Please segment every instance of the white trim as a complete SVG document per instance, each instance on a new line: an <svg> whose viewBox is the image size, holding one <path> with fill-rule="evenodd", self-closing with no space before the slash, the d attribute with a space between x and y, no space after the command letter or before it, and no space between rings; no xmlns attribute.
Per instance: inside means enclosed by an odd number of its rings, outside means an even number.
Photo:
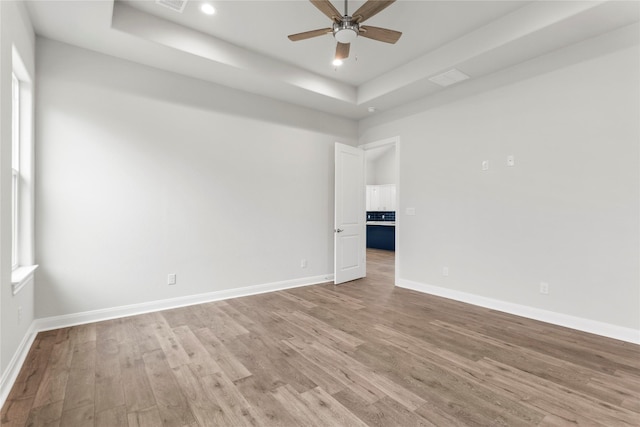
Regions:
<svg viewBox="0 0 640 427"><path fill-rule="evenodd" d="M395 136L395 137L388 138L381 140L376 141L369 143L359 145L358 148L365 150L367 150L381 147L394 144L398 142L399 140L399 136Z"/></svg>
<svg viewBox="0 0 640 427"><path fill-rule="evenodd" d="M12 271L11 276L11 282L12 294L13 296L17 295L26 284L32 277L35 271L38 267L38 265L33 265L31 266L21 266Z"/></svg>
<svg viewBox="0 0 640 427"><path fill-rule="evenodd" d="M633 329L602 322L517 304L435 286L403 279L398 279L396 286L424 293L442 297L519 316L573 329L619 340L636 344L640 344L640 330Z"/></svg>
<svg viewBox="0 0 640 427"><path fill-rule="evenodd" d="M3 407L6 400L14 384L30 350L37 334L35 322L32 322L23 339L13 356L2 376L0 379L0 407Z"/></svg>
<svg viewBox="0 0 640 427"><path fill-rule="evenodd" d="M142 303L70 314L37 319L34 321L37 332L113 319L164 310L234 298L254 295L329 282L333 280L333 274L302 278L225 290Z"/></svg>

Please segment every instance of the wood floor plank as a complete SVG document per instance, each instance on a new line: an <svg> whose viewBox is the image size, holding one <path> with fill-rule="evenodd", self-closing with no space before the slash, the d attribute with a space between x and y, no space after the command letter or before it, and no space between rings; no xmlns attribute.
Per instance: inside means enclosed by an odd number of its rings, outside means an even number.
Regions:
<svg viewBox="0 0 640 427"><path fill-rule="evenodd" d="M248 331L250 327L255 325L255 322L232 305L228 301L221 301L217 302L217 306L221 311L225 313L233 319L240 325Z"/></svg>
<svg viewBox="0 0 640 427"><path fill-rule="evenodd" d="M211 392L203 380L204 376L199 373L199 367L192 365L185 365L173 370L177 381L188 403L191 410L200 426L205 426L232 425L234 418L232 414L227 414L224 409L220 406L215 397Z"/></svg>
<svg viewBox="0 0 640 427"><path fill-rule="evenodd" d="M244 327L251 332L258 333L268 333L274 339L284 339L290 337L287 333L281 330L279 326L285 321L274 314L271 310L281 309L283 307L275 307L272 309L266 309L263 305L265 304L264 295L255 295L260 298L254 301L253 297L247 298L240 298L226 301L230 306L245 317L251 320L251 323L243 323ZM287 299L279 298L282 301ZM260 306L260 310L255 308Z"/></svg>
<svg viewBox="0 0 640 427"><path fill-rule="evenodd" d="M214 334L221 338L231 338L249 333L249 331L233 317L228 314L221 308L222 303L214 302L200 305L195 309L198 311L199 317L203 319L203 327L206 327L212 330Z"/></svg>
<svg viewBox="0 0 640 427"><path fill-rule="evenodd" d="M346 388L344 382L337 380L333 375L327 375L327 372L320 366L309 359L305 358L290 346L282 343L281 351L286 354L287 362L292 368L297 370L303 374L315 384L325 390L330 394L338 393Z"/></svg>
<svg viewBox="0 0 640 427"><path fill-rule="evenodd" d="M0 422L3 427L8 426L16 427L25 425L25 424L30 417L30 413L33 411L32 408L34 397L32 396L20 396L18 397L10 397L4 405L2 411L2 415Z"/></svg>
<svg viewBox="0 0 640 427"><path fill-rule="evenodd" d="M230 352L220 339L216 336L212 330L208 328L202 328L193 332L198 338L217 364L218 364L228 377L233 381L249 376L251 373L239 360L234 354Z"/></svg>
<svg viewBox="0 0 640 427"><path fill-rule="evenodd" d="M273 391L272 383L256 376L251 376L239 380L235 382L236 387L246 400L253 410L258 425L263 426L277 426L284 427L297 425L296 421L271 392Z"/></svg>
<svg viewBox="0 0 640 427"><path fill-rule="evenodd" d="M65 390L63 412L68 412L74 409L82 407L86 409L89 405L93 408L95 396L95 390L96 342L87 340L90 335L95 338L95 334L85 334L86 331L92 331L83 327L83 332L77 335L81 341L75 342L73 336L71 337L74 349L69 374ZM73 411L76 415L84 412Z"/></svg>
<svg viewBox="0 0 640 427"><path fill-rule="evenodd" d="M127 418L126 407L122 406L114 407L98 412L96 410L95 419L95 427L107 427L126 426L128 423Z"/></svg>
<svg viewBox="0 0 640 427"><path fill-rule="evenodd" d="M300 396L307 404L312 411L323 419L328 420L332 420L333 425L361 427L366 427L366 424L358 417L343 406L339 402L321 388L317 387L300 394Z"/></svg>
<svg viewBox="0 0 640 427"><path fill-rule="evenodd" d="M395 287L393 253L368 249L367 278L336 285L328 283L186 307L38 333L2 410L2 427L168 426L191 427L216 426L468 426L640 426L640 346Z"/></svg>
<svg viewBox="0 0 640 427"><path fill-rule="evenodd" d="M537 406L553 415L560 415L554 411L556 407L564 411L568 411L573 414L577 414L581 417L603 425L619 425L636 426L639 420L638 414L600 402L597 399L575 393L568 397L564 388L552 382L516 369L498 362L486 359L478 363L491 372L495 379L510 390L522 390L526 396L536 396L538 400L529 399L528 403Z"/></svg>
<svg viewBox="0 0 640 427"><path fill-rule="evenodd" d="M250 405L233 382L228 378L224 372L221 372L202 377L202 381L205 388L213 395L225 414L233 420L230 425L237 426L254 426L258 425L254 411Z"/></svg>
<svg viewBox="0 0 640 427"><path fill-rule="evenodd" d="M427 343L405 337L400 341L393 341L401 334L397 333L385 336L385 341L406 353L400 357L396 357L398 353L381 342L375 347L370 345L361 347L357 353L358 358L425 399L429 402L415 411L428 419L439 423L451 416L469 423L474 420L482 424L531 425L537 423L543 418L543 414L521 403L511 395L494 388L487 384L482 370L476 367L474 363L447 350L432 350ZM395 358L395 368L390 368L389 358Z"/></svg>
<svg viewBox="0 0 640 427"><path fill-rule="evenodd" d="M191 411L182 391L178 385L166 355L162 350L157 350L143 354L144 365L158 409L162 418L163 426L181 427L189 423L193 423L195 419Z"/></svg>
<svg viewBox="0 0 640 427"><path fill-rule="evenodd" d="M167 362L172 369L192 362L182 346L178 344L178 339L167 321L164 317L164 313L154 313L155 322L154 327L155 333L161 348L166 358Z"/></svg>
<svg viewBox="0 0 640 427"><path fill-rule="evenodd" d="M299 394L291 387L287 385L279 387L271 392L274 397L290 414L296 421L295 425L302 426L332 426L335 424L330 420L324 419L310 407L308 403L300 398Z"/></svg>
<svg viewBox="0 0 640 427"><path fill-rule="evenodd" d="M358 395L360 398L369 403L375 402L384 396L383 392L374 386L371 382L352 371L347 367L342 365L336 366L326 363L330 356L316 351L303 342L295 339L282 341L293 350L297 352L311 363L314 364L324 371L324 374L334 382L340 383L344 388L348 388Z"/></svg>
<svg viewBox="0 0 640 427"><path fill-rule="evenodd" d="M189 358L190 362L189 365L195 367L200 375L208 375L214 373L221 372L222 368L220 366L210 354L200 340L195 335L189 326L185 325L173 329L180 345L184 350Z"/></svg>
<svg viewBox="0 0 640 427"><path fill-rule="evenodd" d="M308 292L319 297L324 300L329 302L333 304L338 304L343 307L349 310L359 310L365 308L365 307L360 300L335 291L336 290L331 289L331 290L324 288L320 287L316 287L308 290Z"/></svg>
<svg viewBox="0 0 640 427"><path fill-rule="evenodd" d="M376 427L409 426L432 427L437 427L437 424L432 423L422 417L414 412L409 410L392 399L385 397L372 403L369 403L363 400L349 389L345 389L332 395L341 404L369 426Z"/></svg>
<svg viewBox="0 0 640 427"><path fill-rule="evenodd" d="M297 311L289 312L279 311L276 314L289 322L306 330L313 331L318 335L322 335L327 338L335 342L339 341L349 346L354 348L363 343L364 341L345 332L304 313Z"/></svg>
<svg viewBox="0 0 640 427"><path fill-rule="evenodd" d="M60 423L61 426L77 426L90 427L95 425L94 408L95 407L91 404L83 406L75 407L63 411Z"/></svg>
<svg viewBox="0 0 640 427"><path fill-rule="evenodd" d="M123 406L125 402L124 391L122 387L121 368L119 354L120 350L120 346L115 338L107 338L101 339L97 342L96 351L95 378L95 412L105 411Z"/></svg>
<svg viewBox="0 0 640 427"><path fill-rule="evenodd" d="M157 427L163 425L162 418L160 412L156 406L152 406L143 410L129 412L127 415L128 427Z"/></svg>
<svg viewBox="0 0 640 427"><path fill-rule="evenodd" d="M124 391L124 398L128 413L133 412L137 412L155 406L156 402L146 370L145 365L140 348L135 342L125 342L119 345L119 361L121 370L122 388Z"/></svg>
<svg viewBox="0 0 640 427"><path fill-rule="evenodd" d="M38 426L55 427L60 426L61 418L63 410L63 400L58 400L58 401L44 405L39 406L31 410L28 418L26 422L26 426ZM2 423L3 427L6 424Z"/></svg>
<svg viewBox="0 0 640 427"><path fill-rule="evenodd" d="M64 395L71 365L73 354L70 340L65 340L55 344L50 355L49 363L38 388L34 401L33 406L37 408L43 406L51 405L64 399Z"/></svg>
<svg viewBox="0 0 640 427"><path fill-rule="evenodd" d="M283 291L279 293L279 296L286 298L292 301L297 304L297 305L307 309L316 307L317 305L305 299L293 294L293 293L287 291Z"/></svg>
<svg viewBox="0 0 640 427"><path fill-rule="evenodd" d="M351 376L357 376L371 384L381 392L397 401L409 409L414 410L425 404L426 401L414 393L375 371L371 371L367 367L357 360L344 354L332 349L314 342L315 343L306 343L306 353L315 352L325 355L329 360L333 360L342 369L348 369ZM304 348L305 344L297 341L298 348ZM292 338L291 342L296 341Z"/></svg>
<svg viewBox="0 0 640 427"><path fill-rule="evenodd" d="M253 377L257 377L266 384L270 384L269 388L272 389L286 383L291 386L299 392L309 390L317 385L300 371L295 369L288 363L289 353L286 351L288 348L279 342L275 342L267 336L254 334L252 333L248 335L240 337L226 344L227 348L234 353L240 362L246 367ZM256 354L261 354L259 358L255 357Z"/></svg>
<svg viewBox="0 0 640 427"><path fill-rule="evenodd" d="M201 328L207 326L206 322L200 317L200 306L195 307L181 307L162 311L161 315L163 316L167 323L172 329L180 326L190 326L194 328Z"/></svg>
<svg viewBox="0 0 640 427"><path fill-rule="evenodd" d="M130 338L127 342L131 342L135 344L140 354L156 350L161 348L160 342L156 333L157 313L147 313L131 318L132 330L132 334Z"/></svg>

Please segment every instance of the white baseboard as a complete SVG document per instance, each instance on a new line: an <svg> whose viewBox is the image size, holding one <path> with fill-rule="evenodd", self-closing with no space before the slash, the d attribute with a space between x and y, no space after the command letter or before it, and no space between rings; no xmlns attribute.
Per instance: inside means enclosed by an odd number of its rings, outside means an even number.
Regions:
<svg viewBox="0 0 640 427"><path fill-rule="evenodd" d="M103 309L37 319L34 321L37 332L113 319L186 306L270 292L323 283L333 280L333 273L324 275L315 276L257 285L187 296Z"/></svg>
<svg viewBox="0 0 640 427"><path fill-rule="evenodd" d="M577 330L636 344L640 344L640 330L633 329L550 311L494 299L436 286L424 284L404 279L398 279L397 286L474 305L548 323Z"/></svg>
<svg viewBox="0 0 640 427"><path fill-rule="evenodd" d="M3 406L36 337L37 333L44 331L124 317L215 301L253 295L311 285L333 281L333 274L324 275L263 284L182 297L104 309L58 316L36 319L32 323L4 373L0 379L0 407Z"/></svg>
<svg viewBox="0 0 640 427"><path fill-rule="evenodd" d="M37 334L34 321L32 322L6 369L3 373L0 379L0 407L3 407L7 397L13 386L24 363Z"/></svg>

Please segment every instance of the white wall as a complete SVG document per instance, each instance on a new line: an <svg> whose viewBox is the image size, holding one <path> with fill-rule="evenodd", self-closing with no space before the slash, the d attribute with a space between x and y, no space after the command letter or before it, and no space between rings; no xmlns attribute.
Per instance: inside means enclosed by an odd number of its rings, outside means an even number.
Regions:
<svg viewBox="0 0 640 427"><path fill-rule="evenodd" d="M395 146L392 147L378 147L366 150L365 152L366 168L366 185L396 184L396 153Z"/></svg>
<svg viewBox="0 0 640 427"><path fill-rule="evenodd" d="M640 330L639 151L640 130L639 119L639 54L636 46L593 58L502 87L423 110L415 115L391 119L369 119L361 125L361 144L399 135L401 140L400 166L401 208L416 207L416 216L402 215L400 234L400 277L404 282L437 288L538 309L636 331ZM538 293L541 280L550 283L549 295ZM516 167L506 167L506 155L515 155ZM481 161L490 161L490 171L482 172ZM443 266L449 266L449 277L441 276Z"/></svg>
<svg viewBox="0 0 640 427"><path fill-rule="evenodd" d="M375 178L376 182L374 184L382 185L383 184L396 184L396 151L394 146L386 149L380 157L374 162L375 174Z"/></svg>
<svg viewBox="0 0 640 427"><path fill-rule="evenodd" d="M29 281L17 295L12 295L11 286L11 154L12 128L11 77L13 66L12 52L14 45L19 53L28 74L33 77L35 73L34 53L35 36L23 2L0 1L0 91L1 95L0 116L0 237L0 371L3 386L7 380L8 367L27 335L28 330L33 320L33 280ZM18 320L18 311L20 307L22 312L21 321ZM6 391L3 387L0 392L3 396Z"/></svg>
<svg viewBox="0 0 640 427"><path fill-rule="evenodd" d="M36 312L38 317L54 316L263 284L332 274L333 184L333 143L337 141L354 144L358 135L355 122L157 70L41 38L37 42L38 78L37 129L37 259L41 267L37 274ZM167 286L168 273L177 273L177 286ZM308 268L300 269L301 258L308 259Z"/></svg>

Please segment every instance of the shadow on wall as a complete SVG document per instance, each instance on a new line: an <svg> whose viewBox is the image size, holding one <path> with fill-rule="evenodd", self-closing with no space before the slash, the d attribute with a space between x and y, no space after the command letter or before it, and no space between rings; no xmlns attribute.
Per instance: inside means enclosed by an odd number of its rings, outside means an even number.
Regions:
<svg viewBox="0 0 640 427"><path fill-rule="evenodd" d="M308 130L326 133L328 129L338 138L357 139L357 125L355 121L234 89L119 59L50 40L38 38L37 43L39 55L43 56L49 64L61 64L60 67L49 67L47 75L63 81L67 80L76 83L86 81L92 85L98 85L104 89L159 100L176 105L180 105L268 122ZM82 56L78 55L77 51L82 51Z"/></svg>

